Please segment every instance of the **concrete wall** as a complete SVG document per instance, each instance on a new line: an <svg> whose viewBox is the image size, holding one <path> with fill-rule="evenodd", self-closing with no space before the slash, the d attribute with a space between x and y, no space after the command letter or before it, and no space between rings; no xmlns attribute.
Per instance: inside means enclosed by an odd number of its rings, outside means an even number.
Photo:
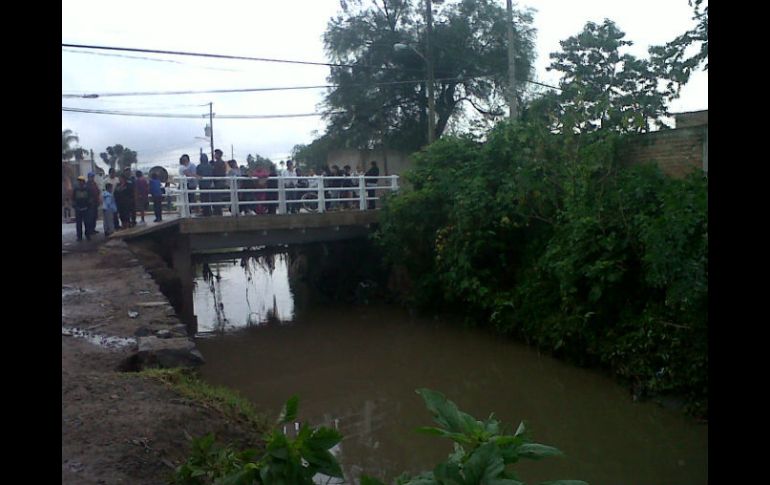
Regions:
<svg viewBox="0 0 770 485"><path fill-rule="evenodd" d="M646 163L657 163L665 174L674 177L683 177L696 170L708 171L708 125L685 126L687 127L642 134L632 139L630 145L621 156L625 165L630 165Z"/></svg>
<svg viewBox="0 0 770 485"><path fill-rule="evenodd" d="M708 110L678 113L674 114L676 128L684 128L688 127L708 125Z"/></svg>
<svg viewBox="0 0 770 485"><path fill-rule="evenodd" d="M677 128L638 135L632 139L630 145L621 156L625 165L648 163L657 163L665 174L674 177L683 177L696 170L708 171L708 110L673 114ZM371 160L377 160L381 175L401 175L407 169L413 166L406 153L388 149L387 155L381 150L338 149L330 152L327 161L329 165L336 164L341 167L347 164L354 168L359 164L367 170Z"/></svg>
<svg viewBox="0 0 770 485"><path fill-rule="evenodd" d="M363 167L364 171L368 169L372 160L377 161L381 175L400 175L407 169L411 167L411 162L408 158L408 154L400 151L392 150L385 152L381 150L336 149L329 152L327 158L327 162L330 166L336 164L341 168L345 165L349 165L354 169L359 164Z"/></svg>

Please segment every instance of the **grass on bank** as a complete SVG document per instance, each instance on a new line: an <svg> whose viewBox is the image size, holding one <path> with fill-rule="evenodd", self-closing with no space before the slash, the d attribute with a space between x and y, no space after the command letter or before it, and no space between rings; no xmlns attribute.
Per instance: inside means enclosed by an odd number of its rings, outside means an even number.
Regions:
<svg viewBox="0 0 770 485"><path fill-rule="evenodd" d="M228 417L238 421L244 421L262 435L269 430L269 420L264 414L257 411L251 402L233 390L225 387L213 386L202 381L194 371L180 368L172 369L147 369L138 373L140 376L160 381L181 395L205 406L216 410Z"/></svg>

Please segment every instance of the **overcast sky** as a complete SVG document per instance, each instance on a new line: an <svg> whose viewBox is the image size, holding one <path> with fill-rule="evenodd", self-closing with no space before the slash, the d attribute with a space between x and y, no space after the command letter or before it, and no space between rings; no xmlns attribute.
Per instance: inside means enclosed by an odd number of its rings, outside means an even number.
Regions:
<svg viewBox="0 0 770 485"><path fill-rule="evenodd" d="M106 1L102 0L62 0L62 43L183 51L320 62L328 62L323 51L322 36L329 19L339 11L339 0L220 0L216 2L161 0ZM102 51L102 55L62 47L62 93L93 93L224 89L327 84L327 67ZM666 43L693 26L692 9L685 0L524 0L513 4L535 8L534 25L537 30L536 49L536 80L550 84L559 82L555 74L546 72L550 53L560 49L559 41L579 32L588 21L600 22L605 18L612 19L634 44L628 52L646 58L648 46ZM138 152L141 165L174 165L185 151L196 161L200 148L209 153L208 142L201 140L208 119L179 119L118 116L62 112L62 129L71 128L80 138L80 145L97 153L118 142ZM252 93L62 99L62 106L126 111L201 114L208 113L208 102L213 102L214 112L223 115L268 115L318 112L324 89ZM231 145L236 159L243 163L248 153L266 156L276 161L287 157L295 143L310 143L325 127L318 116L302 118L232 120L214 119L215 144L230 159ZM681 97L670 106L673 112L708 109L708 72L698 72L683 89ZM498 0L504 9L506 0Z"/></svg>

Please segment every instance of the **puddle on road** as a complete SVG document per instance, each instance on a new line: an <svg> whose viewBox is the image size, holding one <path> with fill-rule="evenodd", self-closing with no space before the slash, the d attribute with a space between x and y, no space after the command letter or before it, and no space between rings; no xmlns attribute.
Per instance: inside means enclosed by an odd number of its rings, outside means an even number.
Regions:
<svg viewBox="0 0 770 485"><path fill-rule="evenodd" d="M93 344L109 350L119 350L127 347L136 345L137 343L136 338L109 336L74 327L70 327L62 326L62 336L81 338Z"/></svg>

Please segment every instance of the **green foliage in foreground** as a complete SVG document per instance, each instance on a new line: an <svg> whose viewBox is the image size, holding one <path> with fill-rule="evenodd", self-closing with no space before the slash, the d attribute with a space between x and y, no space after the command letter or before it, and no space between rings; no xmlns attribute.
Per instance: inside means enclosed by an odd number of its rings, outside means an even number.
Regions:
<svg viewBox="0 0 770 485"><path fill-rule="evenodd" d="M501 423L492 414L488 419L481 421L461 411L456 405L439 392L427 389L420 389L416 392L421 395L439 427L423 427L418 431L450 439L454 442L454 450L443 463L439 463L431 472L425 472L413 477L404 474L393 482L396 485L524 485L509 467L522 459L530 459L537 460L548 457L562 455L561 451L551 446L531 442L526 433L524 423L520 424L514 435L505 434ZM573 480L558 480L546 483L553 485L587 485L586 482ZM379 480L364 476L361 485L383 485Z"/></svg>
<svg viewBox="0 0 770 485"><path fill-rule="evenodd" d="M342 471L338 463L329 450L341 440L342 436L335 430L324 427L313 428L303 423L293 439L285 433L286 425L293 425L298 413L298 398L294 396L288 400L273 428L265 436L266 443L263 450L249 449L235 452L230 446L222 446L216 443L212 434L194 440L191 456L186 463L178 467L172 483L182 485L233 485L272 484L312 485L314 476L319 473L331 477L342 477Z"/></svg>
<svg viewBox="0 0 770 485"><path fill-rule="evenodd" d="M452 311L505 334L514 335L562 357L581 364L606 366L634 387L638 393L672 393L686 396L693 412L706 415L708 390L707 361L708 251L707 178L698 172L683 180L666 177L653 165L622 168L623 135L607 131L580 134L554 134L539 120L534 106L521 122L500 124L483 144L464 138L443 138L416 156L416 167L405 176L414 189L386 201L377 238L390 263L406 268L412 280L411 303L432 311Z"/></svg>
<svg viewBox="0 0 770 485"><path fill-rule="evenodd" d="M276 484L311 485L316 475L343 478L343 473L336 459L330 451L343 438L337 431L324 427L312 428L303 423L294 439L285 435L285 427L296 420L298 412L298 400L296 396L287 401L272 431L267 434L265 450L259 451L251 449L236 451L231 447L217 444L212 433L194 440L191 458L178 468L172 482L178 485L272 485ZM492 415L484 421L480 421L462 411L441 393L427 389L417 391L440 427L424 427L418 431L450 439L455 443L454 450L444 462L440 463L431 471L412 477L404 474L393 482L398 485L523 485L509 467L521 459L539 459L562 454L557 448L531 442L522 422L513 436L506 434L500 422ZM588 485L583 481L561 480L546 483L553 485ZM363 475L361 485L383 485L378 480Z"/></svg>

